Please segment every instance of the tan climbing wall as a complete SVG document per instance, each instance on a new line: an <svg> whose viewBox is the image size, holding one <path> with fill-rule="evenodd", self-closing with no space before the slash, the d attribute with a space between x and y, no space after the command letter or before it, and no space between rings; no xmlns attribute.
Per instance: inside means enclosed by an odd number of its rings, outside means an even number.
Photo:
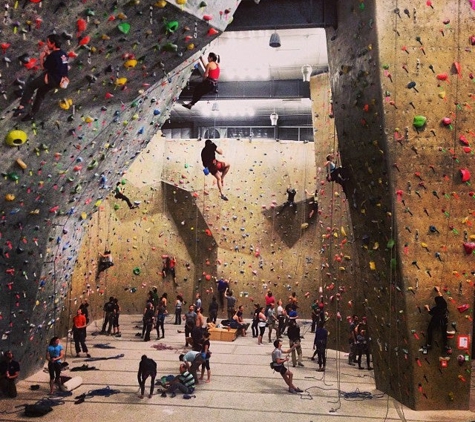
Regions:
<svg viewBox="0 0 475 422"><path fill-rule="evenodd" d="M458 336L468 336L471 347L473 286L472 263L472 189L469 180L463 180L461 169L470 171L473 160L470 145L473 140L472 109L472 22L475 12L469 1L437 2L356 1L339 3L339 30L327 30L334 112L342 161L351 171L351 216L360 264L356 277L368 318L373 350L377 387L411 407L418 409L452 409L469 408L470 350L458 348ZM434 305L434 285L440 285L449 307L449 330L456 330L455 337L449 340L449 351L443 347L440 330L435 331L432 347L426 355L421 347L426 343L426 331L430 317L424 309L425 304ZM456 363L460 354L462 363Z"/></svg>
<svg viewBox="0 0 475 422"><path fill-rule="evenodd" d="M298 296L302 316L310 317L310 305L319 286L321 273L318 253L321 227L313 219L308 226L305 189L313 193L316 175L314 144L268 140L253 141L217 140L217 145L225 151L223 158L231 164L231 170L225 180L225 189L229 202L222 201L219 197L214 178L203 174L200 156L204 143L194 140L167 140L161 137L155 137L124 177L129 181L125 186L126 193L133 199L139 198L142 202L139 209L130 211L122 206L117 210L113 209L117 201L110 195L99 214L98 221L92 224L80 255L80 264L74 273L72 298L75 304L85 297L89 297L97 312L101 312L104 299L118 294L125 312L135 312L143 306L146 294L152 286L157 286L160 293L166 291L172 299L177 292L183 293L187 301L191 301L195 291L203 294L205 310L215 290L215 276L228 278L239 302L245 305L246 316L250 315L254 302L262 303L265 292L270 288L286 303L289 296L294 290ZM109 245L113 252L115 265L100 275L97 283L89 282L89 291L87 278L94 278L98 253L103 251L105 245ZM177 286L170 281L163 282L158 272L161 267L161 254L177 255ZM297 188L297 208L281 208L287 197L286 190L288 186ZM204 218L206 226L198 228L199 218ZM140 276L132 274L135 267L140 267Z"/></svg>

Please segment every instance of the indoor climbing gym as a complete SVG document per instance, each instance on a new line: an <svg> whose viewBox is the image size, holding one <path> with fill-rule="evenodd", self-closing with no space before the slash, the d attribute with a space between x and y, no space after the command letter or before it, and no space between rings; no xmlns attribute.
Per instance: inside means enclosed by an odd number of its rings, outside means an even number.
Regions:
<svg viewBox="0 0 475 422"><path fill-rule="evenodd" d="M475 265L475 176L473 144L475 140L475 0L68 0L4 0L0 34L0 169L0 420L21 421L37 416L49 421L136 420L155 416L178 422L191 418L245 422L272 416L301 422L326 421L474 422L475 412L472 372Z"/></svg>

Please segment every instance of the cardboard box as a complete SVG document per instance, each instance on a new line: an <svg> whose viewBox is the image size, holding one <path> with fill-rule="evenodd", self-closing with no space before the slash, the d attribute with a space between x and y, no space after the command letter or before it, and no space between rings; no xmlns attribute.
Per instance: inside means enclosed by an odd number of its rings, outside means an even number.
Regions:
<svg viewBox="0 0 475 422"><path fill-rule="evenodd" d="M210 336L210 340L213 341L226 341L231 342L235 340L237 335L237 330L235 329L231 329L223 328L225 329L219 328L211 328L213 329L209 329Z"/></svg>

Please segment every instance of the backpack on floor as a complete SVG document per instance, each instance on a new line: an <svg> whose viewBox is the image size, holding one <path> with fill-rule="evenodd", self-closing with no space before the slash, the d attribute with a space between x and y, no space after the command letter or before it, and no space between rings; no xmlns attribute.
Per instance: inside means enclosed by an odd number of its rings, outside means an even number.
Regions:
<svg viewBox="0 0 475 422"><path fill-rule="evenodd" d="M51 406L43 404L34 404L30 405L25 405L25 410L24 415L28 417L40 417L45 415L53 410Z"/></svg>

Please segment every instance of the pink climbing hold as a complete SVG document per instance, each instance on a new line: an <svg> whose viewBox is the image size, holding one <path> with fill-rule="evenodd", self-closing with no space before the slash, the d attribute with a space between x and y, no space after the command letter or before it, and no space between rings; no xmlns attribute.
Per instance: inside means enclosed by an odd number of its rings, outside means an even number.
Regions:
<svg viewBox="0 0 475 422"><path fill-rule="evenodd" d="M442 120L443 125L446 126L450 126L452 122L452 120L450 118L446 117L445 116Z"/></svg>
<svg viewBox="0 0 475 422"><path fill-rule="evenodd" d="M469 1L471 5L471 7L474 11L475 9L475 0L469 0Z"/></svg>
<svg viewBox="0 0 475 422"><path fill-rule="evenodd" d="M465 169L460 169L461 178L462 182L468 182L470 180L471 176L469 170Z"/></svg>

